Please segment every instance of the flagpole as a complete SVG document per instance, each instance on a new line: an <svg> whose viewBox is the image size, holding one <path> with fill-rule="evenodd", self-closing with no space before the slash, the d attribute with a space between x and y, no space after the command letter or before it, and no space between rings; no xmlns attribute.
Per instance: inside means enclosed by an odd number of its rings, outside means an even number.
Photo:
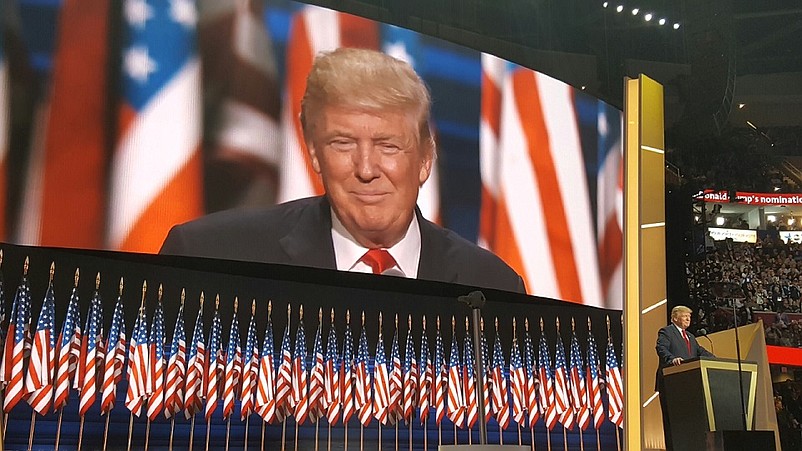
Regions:
<svg viewBox="0 0 802 451"><path fill-rule="evenodd" d="M36 411L34 410L32 411L31 422L30 430L29 434L28 449L32 449L33 438L35 426L36 418Z"/></svg>
<svg viewBox="0 0 802 451"><path fill-rule="evenodd" d="M210 433L210 419L211 418L207 419L206 438L205 447L205 451L208 451L209 449Z"/></svg>
<svg viewBox="0 0 802 451"><path fill-rule="evenodd" d="M552 450L551 443L551 439L550 435L551 429L548 428L548 426L546 427L547 435L547 447L548 451L550 451Z"/></svg>
<svg viewBox="0 0 802 451"><path fill-rule="evenodd" d="M298 451L298 441L299 425L296 418L295 427L294 447L294 451Z"/></svg>
<svg viewBox="0 0 802 451"><path fill-rule="evenodd" d="M520 424L517 425L518 437L518 446L522 446L522 433Z"/></svg>
<svg viewBox="0 0 802 451"><path fill-rule="evenodd" d="M567 442L567 431L565 425L563 425L563 437L564 451L568 451Z"/></svg>
<svg viewBox="0 0 802 451"><path fill-rule="evenodd" d="M348 449L348 430L347 423L348 422L344 421L344 451L347 451Z"/></svg>
<svg viewBox="0 0 802 451"><path fill-rule="evenodd" d="M413 414L410 418L408 423L409 427L409 451L413 451L413 430L412 423L414 416L414 407L413 410Z"/></svg>
<svg viewBox="0 0 802 451"><path fill-rule="evenodd" d="M83 429L84 425L84 419L85 419L82 415L80 422L79 432L77 450L80 451L82 446Z"/></svg>
<svg viewBox="0 0 802 451"><path fill-rule="evenodd" d="M382 449L382 425L381 421L379 421L377 422L378 426L378 450L381 451Z"/></svg>
<svg viewBox="0 0 802 451"><path fill-rule="evenodd" d="M132 439L132 435L133 423L134 417L133 412L130 412L129 425L128 435L127 448L128 451L131 451Z"/></svg>
<svg viewBox="0 0 802 451"><path fill-rule="evenodd" d="M620 440L619 429L617 425L615 427L616 432L616 436L617 450L620 451L621 451L621 445Z"/></svg>
<svg viewBox="0 0 802 451"><path fill-rule="evenodd" d="M149 444L150 424L150 418L148 417L146 424L146 435L145 439L144 450L147 451L148 449ZM80 447L79 445L79 449L80 451Z"/></svg>
<svg viewBox="0 0 802 451"><path fill-rule="evenodd" d="M191 418L190 431L189 445L188 448L190 451L192 451L193 447L194 438L195 424L195 415L193 414Z"/></svg>
<svg viewBox="0 0 802 451"><path fill-rule="evenodd" d="M249 416L246 416L245 423L245 430L244 447L244 451L247 451L248 447L249 429Z"/></svg>
<svg viewBox="0 0 802 451"><path fill-rule="evenodd" d="M227 420L226 434L225 451L229 450L230 430L231 420L230 415Z"/></svg>
<svg viewBox="0 0 802 451"><path fill-rule="evenodd" d="M327 437L327 451L331 451L331 426L330 422L328 426Z"/></svg>
<svg viewBox="0 0 802 451"><path fill-rule="evenodd" d="M500 423L498 424L499 430L499 444L502 445L504 444L503 439L503 432L501 424Z"/></svg>
<svg viewBox="0 0 802 451"><path fill-rule="evenodd" d="M364 426L360 421L360 451L364 451Z"/></svg>
<svg viewBox="0 0 802 451"><path fill-rule="evenodd" d="M457 428L456 424L453 424L454 436L454 444L457 445Z"/></svg>
<svg viewBox="0 0 802 451"><path fill-rule="evenodd" d="M315 420L315 448L314 446L315 451L319 451L319 423L320 419Z"/></svg>
<svg viewBox="0 0 802 451"><path fill-rule="evenodd" d="M597 451L601 451L600 444L600 440L599 431L597 427L596 431L596 435Z"/></svg>
<svg viewBox="0 0 802 451"><path fill-rule="evenodd" d="M282 422L282 426L281 445L281 451L285 451L286 441L286 417L285 417Z"/></svg>
<svg viewBox="0 0 802 451"><path fill-rule="evenodd" d="M424 433L424 451L428 451L428 433L427 429L428 423L428 418L427 418L423 425Z"/></svg>
<svg viewBox="0 0 802 451"><path fill-rule="evenodd" d="M175 421L175 417L174 414L171 418L170 438L168 447L169 451L173 451L173 440Z"/></svg>
<svg viewBox="0 0 802 451"><path fill-rule="evenodd" d="M54 451L58 451L59 447L61 429L62 423L63 409L64 408L60 409L59 417L57 423L57 432L55 442Z"/></svg>
<svg viewBox="0 0 802 451"><path fill-rule="evenodd" d="M399 449L398 433L399 431L398 426L398 422L396 422L395 427L395 451L398 451Z"/></svg>
<svg viewBox="0 0 802 451"><path fill-rule="evenodd" d="M261 435L260 444L261 448L260 449L264 450L264 443L265 423L266 423L263 418L262 420L261 431Z"/></svg>
<svg viewBox="0 0 802 451"><path fill-rule="evenodd" d="M536 449L534 432L534 425L530 425L533 427L530 427L530 436L532 448L533 451L537 450Z"/></svg>
<svg viewBox="0 0 802 451"><path fill-rule="evenodd" d="M106 416L103 441L103 450L105 451L107 447L107 441L109 422L110 416L110 412L106 412Z"/></svg>
<svg viewBox="0 0 802 451"><path fill-rule="evenodd" d="M583 428L579 427L580 446L580 451L584 451L584 440L583 436L582 429Z"/></svg>

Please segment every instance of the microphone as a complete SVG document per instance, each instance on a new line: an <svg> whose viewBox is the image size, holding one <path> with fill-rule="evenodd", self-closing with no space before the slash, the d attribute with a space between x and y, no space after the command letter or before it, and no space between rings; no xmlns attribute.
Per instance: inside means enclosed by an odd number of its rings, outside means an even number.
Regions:
<svg viewBox="0 0 802 451"><path fill-rule="evenodd" d="M700 337L703 337L707 339L710 344L711 348L710 352L715 355L714 346L712 340L708 337L707 333L708 334L707 330L704 328L702 328L697 331Z"/></svg>

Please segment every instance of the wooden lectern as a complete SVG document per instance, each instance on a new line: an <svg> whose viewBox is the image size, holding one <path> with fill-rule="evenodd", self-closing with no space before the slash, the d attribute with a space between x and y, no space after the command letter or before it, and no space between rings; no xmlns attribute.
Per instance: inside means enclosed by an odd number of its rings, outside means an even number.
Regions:
<svg viewBox="0 0 802 451"><path fill-rule="evenodd" d="M670 422L672 442L675 450L701 450L721 449L718 438L725 431L738 431L744 438L743 444L757 440L761 444L750 449L774 450L774 432L753 431L756 393L757 389L757 362L741 362L742 397L738 391L739 383L739 372L737 360L700 358L688 361L679 366L663 368L666 403ZM745 415L746 432L743 428ZM741 404L742 398L744 402L743 410Z"/></svg>

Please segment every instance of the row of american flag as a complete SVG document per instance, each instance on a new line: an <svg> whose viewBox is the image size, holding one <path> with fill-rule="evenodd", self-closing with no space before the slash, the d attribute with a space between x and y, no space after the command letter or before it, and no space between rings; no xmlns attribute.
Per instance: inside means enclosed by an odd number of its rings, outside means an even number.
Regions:
<svg viewBox="0 0 802 451"><path fill-rule="evenodd" d="M536 347L526 318L523 333L517 330L514 319L511 349L504 351L498 332L498 319L491 349L482 328L480 347L485 372L478 374L466 317L463 341L457 339L457 320L452 316L450 348L445 348L439 316L433 331L427 328L427 317L422 318L417 347L412 316L408 320L403 352L400 334L404 332L396 316L389 351L385 348L384 327L380 313L377 347L371 356L363 312L358 339L352 330L350 312L345 313L345 328L338 337L334 308L330 313L328 333L324 332L323 310L319 311L312 346L309 350L302 305L292 334L293 311L287 306L288 321L279 342L275 342L270 303L262 342L258 338L254 299L243 348L237 316L238 300L233 301L234 314L226 343L223 339L219 297L215 300L214 318L205 340L203 318L203 293L190 342L186 340L183 292L171 342L167 343L161 286L149 328L145 306L147 284L142 287L142 301L129 340L123 318L122 279L108 334L103 333L103 306L99 293L99 273L85 322L81 328L77 272L61 330L55 330L55 297L52 273L35 329L31 330L31 294L26 265L24 275L16 290L5 334L0 376L5 392L3 408L6 413L25 401L40 415L66 408L71 389L79 392L78 414L82 417L98 402L101 414L109 414L115 405L118 385L126 377L125 406L133 416L146 415L148 419L203 416L208 423L221 406L223 419L256 415L268 423L279 423L292 416L297 425L326 419L329 425L353 420L367 426L376 421L383 425L432 421L439 426L446 418L457 428L472 428L492 418L504 430L514 421L518 427L534 428L540 420L549 431L559 424L566 429L594 427L598 430L606 419L621 428L623 424L623 399L621 371L609 331L603 372L590 322L584 352L573 326L567 354L559 330L558 318L553 356L540 319L540 337ZM475 379L480 378L485 404L478 405ZM433 353L428 343L434 337Z"/></svg>
<svg viewBox="0 0 802 451"><path fill-rule="evenodd" d="M26 164L8 168L20 198L3 208L6 199L3 166L12 160L5 158L10 85L3 82L4 60L0 52L0 238L22 244L145 252L157 252L170 227L218 209L267 204L323 194L322 184L310 165L298 117L307 74L317 53L345 46L378 49L409 62L432 88L435 104L432 124L442 158L418 196L419 207L426 218L443 224L496 253L523 276L530 294L605 308L621 308L622 228L621 111L545 74L407 30L329 9L294 2L265 0L126 0L119 6L108 0L66 0L59 3L51 72L32 121L30 140L11 150ZM6 12L25 0L4 1ZM471 181L467 190L447 189ZM30 6L29 16L42 11Z"/></svg>

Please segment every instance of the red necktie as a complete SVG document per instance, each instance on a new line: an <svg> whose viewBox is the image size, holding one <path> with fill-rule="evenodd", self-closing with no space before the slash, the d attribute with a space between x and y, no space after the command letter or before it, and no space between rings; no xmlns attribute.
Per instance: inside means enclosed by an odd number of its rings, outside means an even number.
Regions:
<svg viewBox="0 0 802 451"><path fill-rule="evenodd" d="M395 260L386 249L370 249L362 256L360 260L372 268L372 272L375 274L382 274L384 271L397 265Z"/></svg>
<svg viewBox="0 0 802 451"><path fill-rule="evenodd" d="M682 334L687 346L689 356L691 353L691 345L689 339L685 330L682 330Z"/></svg>

